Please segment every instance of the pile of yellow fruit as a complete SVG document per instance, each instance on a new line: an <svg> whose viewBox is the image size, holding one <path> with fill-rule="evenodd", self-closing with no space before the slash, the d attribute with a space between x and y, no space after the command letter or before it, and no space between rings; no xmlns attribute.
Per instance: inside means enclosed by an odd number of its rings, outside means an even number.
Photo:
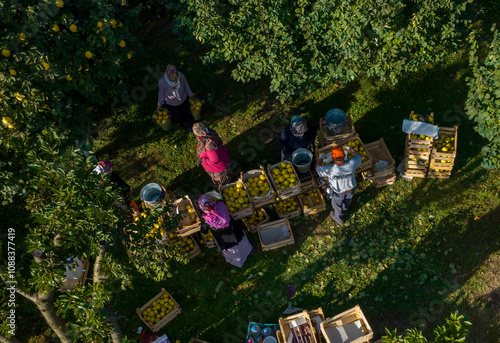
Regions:
<svg viewBox="0 0 500 343"><path fill-rule="evenodd" d="M454 137L452 136L447 136L443 134L438 136L440 137L435 141L435 146L439 152L453 152L454 150Z"/></svg>
<svg viewBox="0 0 500 343"><path fill-rule="evenodd" d="M266 217L265 213L263 209L260 209L256 211L249 217L243 218L243 219L248 226L253 227L254 227L264 221Z"/></svg>
<svg viewBox="0 0 500 343"><path fill-rule="evenodd" d="M420 121L431 124L433 123L433 117L430 116L426 117L415 114L412 114L411 116L411 120L416 121Z"/></svg>
<svg viewBox="0 0 500 343"><path fill-rule="evenodd" d="M411 136L413 140L425 140L429 141L430 139L430 137L428 136L415 134L411 134L413 135Z"/></svg>
<svg viewBox="0 0 500 343"><path fill-rule="evenodd" d="M183 254L191 252L196 246L194 241L191 237L187 236L181 237L174 233L169 233L168 236L171 243L178 243L182 244L180 250L176 250L178 253Z"/></svg>
<svg viewBox="0 0 500 343"><path fill-rule="evenodd" d="M203 240L200 242L203 243L205 241L207 244L211 242L213 242L214 238L212 232L210 230L205 234L201 233Z"/></svg>
<svg viewBox="0 0 500 343"><path fill-rule="evenodd" d="M311 208L312 207L320 205L322 202L322 198L320 193L317 189L315 190L310 192L299 194L300 198L305 207Z"/></svg>
<svg viewBox="0 0 500 343"><path fill-rule="evenodd" d="M195 112L201 109L201 101L197 99L189 98L190 110L193 112Z"/></svg>
<svg viewBox="0 0 500 343"><path fill-rule="evenodd" d="M151 231L144 236L148 239L149 239L157 237L158 233L160 233L162 238L164 235L165 231L163 228L163 221L162 217L158 217L158 222L153 224L153 227ZM145 213L141 213L141 217L143 214L145 218Z"/></svg>
<svg viewBox="0 0 500 343"><path fill-rule="evenodd" d="M361 156L362 157L362 161L367 161L368 159L368 154L361 142L357 139L356 140L350 141L345 144L347 145L358 152ZM348 159L352 158L354 156L350 153L348 153Z"/></svg>
<svg viewBox="0 0 500 343"><path fill-rule="evenodd" d="M275 204L277 210L282 214L287 214L297 210L299 206L296 199L293 197L285 200L279 201Z"/></svg>
<svg viewBox="0 0 500 343"><path fill-rule="evenodd" d="M262 197L268 194L270 190L270 186L266 179L265 175L264 174L260 174L259 176L247 179L246 184L248 191L252 197Z"/></svg>
<svg viewBox="0 0 500 343"><path fill-rule="evenodd" d="M225 203L227 207L230 212L235 212L242 209L249 207L249 201L247 193L242 182L238 181L234 186L224 188L222 192L223 198Z"/></svg>
<svg viewBox="0 0 500 343"><path fill-rule="evenodd" d="M153 114L153 120L158 123L166 123L170 118L169 112L165 109L161 109L159 110Z"/></svg>
<svg viewBox="0 0 500 343"><path fill-rule="evenodd" d="M164 317L169 313L176 308L175 301L168 294L164 294L156 300L147 308L141 313L143 317L149 324L153 325L157 323Z"/></svg>
<svg viewBox="0 0 500 343"><path fill-rule="evenodd" d="M197 216L194 209L193 208L190 204L187 204L184 208L180 207L179 209L182 216L181 227L186 227L196 223L198 220Z"/></svg>
<svg viewBox="0 0 500 343"><path fill-rule="evenodd" d="M293 166L288 162L280 162L282 163L271 171L272 177L276 186L280 190L284 190L292 187L298 184L298 181L293 169Z"/></svg>

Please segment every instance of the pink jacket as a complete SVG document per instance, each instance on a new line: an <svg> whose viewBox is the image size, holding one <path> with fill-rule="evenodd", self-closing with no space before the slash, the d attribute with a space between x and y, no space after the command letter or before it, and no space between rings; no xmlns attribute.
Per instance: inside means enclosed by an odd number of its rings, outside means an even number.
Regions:
<svg viewBox="0 0 500 343"><path fill-rule="evenodd" d="M207 172L218 173L224 171L229 165L229 155L225 146L220 149L215 149L209 150L199 155L202 160L202 164L205 170L209 171Z"/></svg>

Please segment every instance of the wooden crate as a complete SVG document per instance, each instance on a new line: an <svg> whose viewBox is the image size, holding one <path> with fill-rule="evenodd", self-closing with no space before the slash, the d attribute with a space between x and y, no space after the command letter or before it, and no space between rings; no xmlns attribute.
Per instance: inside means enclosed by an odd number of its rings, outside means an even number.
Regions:
<svg viewBox="0 0 500 343"><path fill-rule="evenodd" d="M414 115L418 117L418 120L416 121L421 121L429 124L433 124L433 126L435 122L434 113L432 112L428 115L424 115L416 113L415 114L412 110L409 116L409 120L413 120L412 118Z"/></svg>
<svg viewBox="0 0 500 343"><path fill-rule="evenodd" d="M163 288L162 288L160 293L158 294L144 305L136 310L140 318L148 327L152 332L157 332L164 326L169 322L174 319L177 315L181 313L181 309L180 306L174 298ZM173 299L175 304L175 308L166 315L158 322L155 324L151 324L146 321L142 315L145 310L155 301L164 295L166 294Z"/></svg>
<svg viewBox="0 0 500 343"><path fill-rule="evenodd" d="M211 232L210 230L207 234L204 234L200 232L202 237L203 243L207 248L212 248L216 247L215 241Z"/></svg>
<svg viewBox="0 0 500 343"><path fill-rule="evenodd" d="M308 311L308 314L315 329L315 333L317 341L319 342L323 342L325 340L322 338L321 329L321 324L325 319L325 317L321 307L320 306L317 310Z"/></svg>
<svg viewBox="0 0 500 343"><path fill-rule="evenodd" d="M373 167L369 169L362 173L364 179L370 180L387 176L393 174L395 169L395 162L382 137L379 140L368 144L366 144L366 148L370 153L373 159ZM387 166L375 169L375 164L377 160L381 160L386 161L389 163Z"/></svg>
<svg viewBox="0 0 500 343"><path fill-rule="evenodd" d="M321 147L331 144L335 142L349 138L355 135L356 133L350 113L346 113L347 115L347 120L346 125L343 130L341 134L337 135L334 135L327 130L326 119L321 117L320 121L320 128L318 132L318 136L319 142Z"/></svg>
<svg viewBox="0 0 500 343"><path fill-rule="evenodd" d="M191 238L194 244L194 248L190 251L188 253L187 258L190 259L194 258L195 257L201 253L201 249L194 238L195 237L188 237ZM159 243L164 245L169 243L169 242L171 238L166 235L165 236ZM182 239L188 236L178 236L177 240L178 238Z"/></svg>
<svg viewBox="0 0 500 343"><path fill-rule="evenodd" d="M430 158L429 171L428 169L427 177L432 178L448 178L453 168L457 152L458 131L458 127L454 126L453 128L443 127L439 127L439 136L445 136L453 138L453 151L449 152L438 151L438 145L435 145L432 150Z"/></svg>
<svg viewBox="0 0 500 343"><path fill-rule="evenodd" d="M82 273L78 279L70 279L64 278L62 281L62 285L60 289L58 289L62 292L73 291L77 285L81 285L83 286L85 285L90 265L89 261L85 259L81 259L77 258L81 263L81 268ZM80 264L74 257L74 262L80 265Z"/></svg>
<svg viewBox="0 0 500 343"><path fill-rule="evenodd" d="M392 184L396 181L396 175L394 172L392 175L386 176L385 177L372 179L370 182L372 183L374 187L378 188Z"/></svg>
<svg viewBox="0 0 500 343"><path fill-rule="evenodd" d="M301 173L297 172L298 178L299 176L301 192L304 192L309 191L318 187L318 182L317 182L313 171L310 170L306 173Z"/></svg>
<svg viewBox="0 0 500 343"><path fill-rule="evenodd" d="M318 343L315 332L316 332L316 327L312 322L308 311L305 310L289 317L285 318L279 317L279 321L281 336L283 342L289 342L289 337L291 333L290 327L290 323L291 323L300 319L304 319L309 325L311 332L311 338L313 343Z"/></svg>
<svg viewBox="0 0 500 343"><path fill-rule="evenodd" d="M319 158L320 154L324 153L325 155L329 155L331 158L331 152L332 148L338 145L344 146L350 141L360 140L359 141L367 153L366 160L362 161L361 166L356 169L355 173L362 172L371 168L372 164L372 157L369 150L366 147L364 143L360 139L358 134L344 140L340 141L326 146L317 150L315 157L316 159L316 164L318 165Z"/></svg>
<svg viewBox="0 0 500 343"><path fill-rule="evenodd" d="M201 220L197 210L197 207L190 198L190 197L186 195L176 200L172 204L173 208L171 210L170 215L173 217L178 215L179 223L179 229L175 232L181 237L190 235L194 233L199 231L201 226ZM191 206L194 212L189 214L187 209L186 209L187 205Z"/></svg>
<svg viewBox="0 0 500 343"><path fill-rule="evenodd" d="M229 211L231 216L234 220L238 220L248 216L252 215L254 211L254 207L251 201L251 198L249 194L245 184L241 181L237 181L235 182L220 186L220 193L222 196L224 189L235 186L239 183L241 183L248 199L248 206L244 208L242 208L234 212Z"/></svg>
<svg viewBox="0 0 500 343"><path fill-rule="evenodd" d="M355 330L349 330L353 335L351 339L347 341L359 343L364 342L369 342L373 337L373 332L360 307L357 304L356 306L331 318L327 319L321 323L321 330L327 343L334 343L347 342L344 340L334 340L336 328L337 327L349 325L356 325L359 320L360 328ZM354 331L358 331L356 336ZM340 335L337 330L337 334Z"/></svg>
<svg viewBox="0 0 500 343"><path fill-rule="evenodd" d="M262 249L263 251L267 251L276 249L290 245L294 244L294 238L293 233L290 226L288 218L284 218L279 220L258 225L257 230ZM276 230L283 227L285 226L290 236L287 238L279 241L269 242L265 242L262 237L262 233L263 231L275 229Z"/></svg>
<svg viewBox="0 0 500 343"><path fill-rule="evenodd" d="M295 196L301 193L301 185L300 180L294 167L292 163L288 161L285 161L271 165L268 166L268 173L270 178L272 182L272 186L276 189L278 197L282 200ZM292 187L282 190L278 189L272 175L272 170L277 167L281 165L281 163L285 163L291 165L294 173L297 180L298 184Z"/></svg>
<svg viewBox="0 0 500 343"><path fill-rule="evenodd" d="M263 166L260 166L260 169L256 169L250 170L244 173L241 173L240 181L244 181L243 182L247 188L246 182L249 178L258 177L256 176L264 175L268 184L269 184L270 190L268 194L264 196L260 197L255 197L249 194L250 200L254 206L255 209L274 203L276 198L276 192L270 179L265 170Z"/></svg>
<svg viewBox="0 0 500 343"><path fill-rule="evenodd" d="M414 138L412 134L407 134L405 140L405 150L404 175L414 177L426 177L427 172L429 165L430 157L433 145L433 137L429 137L429 140L419 138Z"/></svg>
<svg viewBox="0 0 500 343"><path fill-rule="evenodd" d="M276 202L274 205L274 207L279 218L287 218L289 219L297 217L301 215L302 213L301 203L300 202L297 198L297 196L293 198L297 202L297 206L298 208L296 210L285 214L280 212L278 209L277 204L280 202ZM290 199L291 198L289 198L282 200L282 201Z"/></svg>
<svg viewBox="0 0 500 343"><path fill-rule="evenodd" d="M248 221L250 217L243 218L242 220L245 226L249 232L253 233L257 232L258 225L267 223L270 219L269 215L267 213L264 208L259 208L261 209L256 209L254 213L255 215L258 211L262 211L264 214L264 220L259 223L252 226Z"/></svg>
<svg viewBox="0 0 500 343"><path fill-rule="evenodd" d="M318 188L315 190L303 193L298 196L299 203L302 209L305 216L310 216L321 212L326 210L326 204L325 199L320 189ZM317 204L316 205L309 194L314 191L319 192L320 203Z"/></svg>

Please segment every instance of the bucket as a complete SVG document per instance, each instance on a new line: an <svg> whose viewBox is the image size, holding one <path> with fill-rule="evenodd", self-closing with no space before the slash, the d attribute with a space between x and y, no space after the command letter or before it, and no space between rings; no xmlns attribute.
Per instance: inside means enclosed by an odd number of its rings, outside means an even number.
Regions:
<svg viewBox="0 0 500 343"><path fill-rule="evenodd" d="M199 105L199 109L198 110L191 110L191 112L195 121L197 121L201 119L201 111L202 103L199 99L191 98L189 99L190 103L190 108L192 109L192 106L191 101L193 101Z"/></svg>
<svg viewBox="0 0 500 343"><path fill-rule="evenodd" d="M162 188L159 184L155 183L149 183L141 189L140 196L142 201L143 200L146 204L146 205L154 207L155 206L160 203L164 199L165 195L165 194Z"/></svg>
<svg viewBox="0 0 500 343"><path fill-rule="evenodd" d="M337 135L342 133L342 131L346 125L347 120L347 116L345 112L339 109L332 109L327 112L325 117L327 129L334 135Z"/></svg>
<svg viewBox="0 0 500 343"><path fill-rule="evenodd" d="M160 123L156 121L153 118L153 122L157 124L162 130L167 131L171 129L172 123L171 119L168 119L166 123Z"/></svg>
<svg viewBox="0 0 500 343"><path fill-rule="evenodd" d="M303 148L299 148L292 153L292 162L293 164L297 169L300 173L306 173L309 171L313 156L312 152L310 150Z"/></svg>

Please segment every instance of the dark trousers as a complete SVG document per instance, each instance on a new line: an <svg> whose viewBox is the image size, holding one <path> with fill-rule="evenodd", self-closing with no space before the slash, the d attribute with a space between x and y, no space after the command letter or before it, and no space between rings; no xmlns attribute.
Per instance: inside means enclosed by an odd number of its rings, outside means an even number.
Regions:
<svg viewBox="0 0 500 343"><path fill-rule="evenodd" d="M165 104L164 105L170 113L172 121L177 124L183 127L188 129L192 127L195 121L190 109L189 100L187 96L185 100L181 105L175 106Z"/></svg>
<svg viewBox="0 0 500 343"><path fill-rule="evenodd" d="M343 222L345 218L344 217L343 210L348 210L349 206L350 206L355 192L355 188L350 191L345 193L338 193L332 192L332 205L334 212L335 216L335 220L339 222Z"/></svg>

